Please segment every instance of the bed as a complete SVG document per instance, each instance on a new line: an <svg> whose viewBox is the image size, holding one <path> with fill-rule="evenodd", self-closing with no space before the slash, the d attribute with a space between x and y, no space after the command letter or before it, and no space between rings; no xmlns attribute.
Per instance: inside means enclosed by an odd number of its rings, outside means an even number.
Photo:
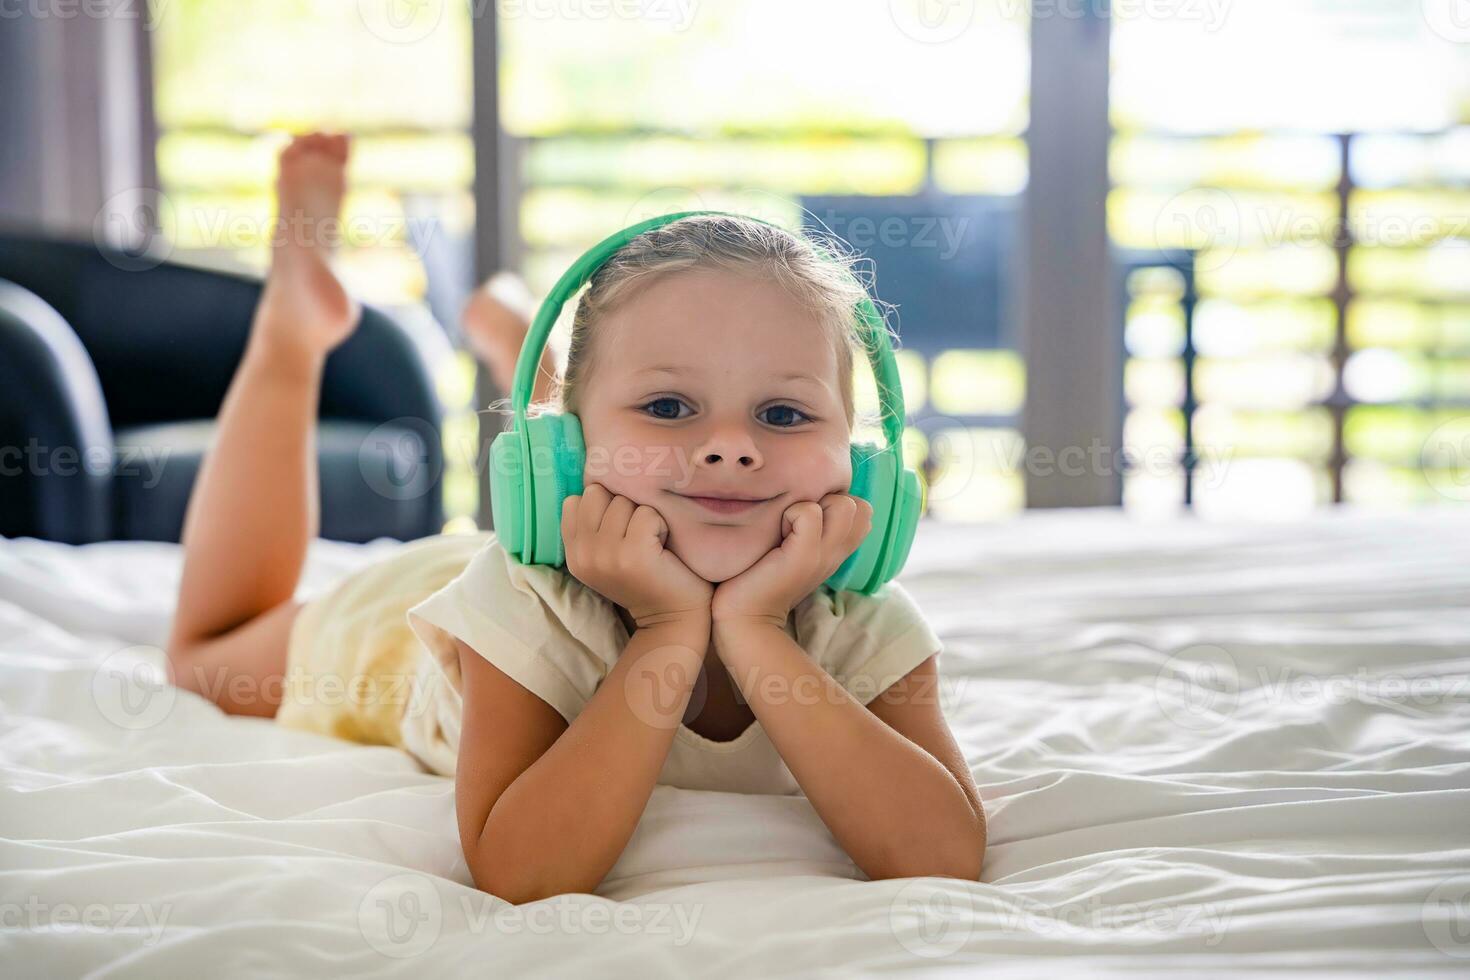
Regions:
<svg viewBox="0 0 1470 980"><path fill-rule="evenodd" d="M871 973L1050 976L1072 972L1156 975L1260 972L1470 974L1470 510L1443 509L1395 514L1333 510L1302 524L1136 523L1113 511L1058 511L987 526L923 525L902 579L945 639L943 703L986 800L991 835L981 883L937 877L871 882L841 852L804 797L762 797L656 788L633 839L599 891L515 907L474 890L455 833L452 781L423 773L408 755L225 716L206 700L159 685L161 653L181 562L177 545L119 542L82 546L0 538L0 942L7 976L435 975L457 969L501 976ZM307 595L395 546L314 541L301 588Z"/></svg>

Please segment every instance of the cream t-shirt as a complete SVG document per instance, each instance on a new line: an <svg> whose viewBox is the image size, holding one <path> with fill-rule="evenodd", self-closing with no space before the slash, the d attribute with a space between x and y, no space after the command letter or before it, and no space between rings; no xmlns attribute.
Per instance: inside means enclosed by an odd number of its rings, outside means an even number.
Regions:
<svg viewBox="0 0 1470 980"><path fill-rule="evenodd" d="M462 700L456 637L559 712L571 724L615 664L630 638L614 604L562 568L518 563L492 535L457 577L408 610L408 621L423 648L403 722L403 745L433 771L453 776L461 732ZM871 596L821 588L797 604L787 622L787 633L856 700L865 705L929 657L941 652L941 642L906 589L891 581ZM681 723L657 783L681 788L762 794L796 795L802 791L757 720L732 742L709 741Z"/></svg>

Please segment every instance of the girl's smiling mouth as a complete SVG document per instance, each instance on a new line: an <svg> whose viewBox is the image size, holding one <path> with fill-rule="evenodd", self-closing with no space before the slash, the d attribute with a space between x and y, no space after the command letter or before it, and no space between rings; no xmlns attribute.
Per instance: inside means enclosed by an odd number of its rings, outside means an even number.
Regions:
<svg viewBox="0 0 1470 980"><path fill-rule="evenodd" d="M744 513L754 509L775 498L749 499L742 499L723 497L708 497L688 495L670 491L676 495L693 502L715 513L724 514L735 514Z"/></svg>

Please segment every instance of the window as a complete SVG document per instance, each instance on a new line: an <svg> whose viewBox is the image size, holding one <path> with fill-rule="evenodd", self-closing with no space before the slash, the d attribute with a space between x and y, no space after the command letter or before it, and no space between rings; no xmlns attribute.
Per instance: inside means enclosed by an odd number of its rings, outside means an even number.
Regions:
<svg viewBox="0 0 1470 980"><path fill-rule="evenodd" d="M422 257L436 242L469 240L473 226L470 25L470 5L450 3L418 8L417 19L399 20L382 4L311 0L169 0L155 3L152 12L158 167L163 198L161 217L174 260L260 274L267 266L276 155L290 133L321 127L355 134L343 220L342 273L354 295L392 308L411 326L420 322L429 282ZM471 355L462 352L442 362L436 379L445 402L445 510L452 528L470 528L478 494L473 467L476 425L470 402L474 371Z"/></svg>
<svg viewBox="0 0 1470 980"><path fill-rule="evenodd" d="M1193 252L1188 268L1139 270L1126 296L1126 442L1135 458L1156 461L1129 473L1124 504L1138 513L1170 513L1189 501L1202 516L1296 516L1335 500L1370 504L1421 503L1470 497L1455 463L1454 421L1470 396L1470 47L1448 36L1415 4L1370 2L1334 7L1302 0L1222 6L1215 24L1203 5L1182 5L1177 16L1114 19L1110 228L1115 243L1126 249Z"/></svg>

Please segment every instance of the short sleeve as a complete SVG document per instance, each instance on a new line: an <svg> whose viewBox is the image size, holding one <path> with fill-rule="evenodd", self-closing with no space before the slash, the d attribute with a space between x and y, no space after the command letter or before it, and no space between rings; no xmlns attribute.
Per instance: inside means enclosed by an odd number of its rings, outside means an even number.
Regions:
<svg viewBox="0 0 1470 980"><path fill-rule="evenodd" d="M796 637L804 649L862 704L870 702L928 658L942 652L942 642L911 595L896 581L887 582L870 596L848 591L834 592L824 586L795 608Z"/></svg>
<svg viewBox="0 0 1470 980"><path fill-rule="evenodd" d="M451 638L457 638L552 707L570 723L578 715L620 654L616 615L607 602L560 568L521 564L509 556L494 538L468 562L462 573L408 611L409 624L425 647L436 656L449 677L459 680L458 655Z"/></svg>

